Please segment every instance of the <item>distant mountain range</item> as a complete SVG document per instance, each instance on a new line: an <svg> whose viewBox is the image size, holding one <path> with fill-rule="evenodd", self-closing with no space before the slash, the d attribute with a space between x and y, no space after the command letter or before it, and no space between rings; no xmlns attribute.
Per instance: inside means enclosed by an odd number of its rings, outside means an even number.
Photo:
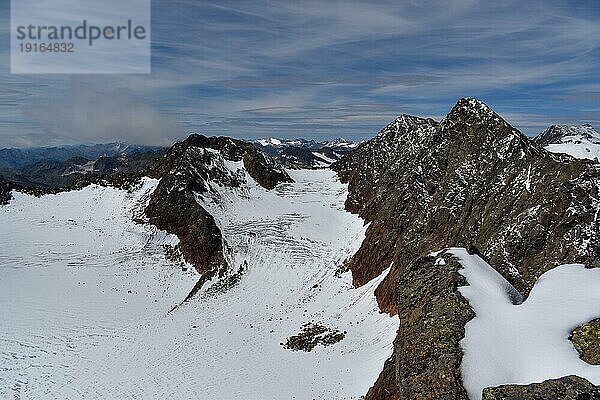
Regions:
<svg viewBox="0 0 600 400"><path fill-rule="evenodd" d="M119 173L129 173L136 172L150 160L162 154L166 149L154 146L132 145L117 142L108 144L78 145L16 149L0 149L0 176L15 183L29 187L46 188L71 186L84 175L91 174L109 175Z"/></svg>
<svg viewBox="0 0 600 400"><path fill-rule="evenodd" d="M81 157L90 160L95 160L101 157L111 157L158 150L160 147L153 146L131 145L118 142L104 144L82 145L57 146L53 147L19 148L14 148L0 149L0 168L11 169L18 169L27 165L30 165L42 160L52 160L62 162L75 157Z"/></svg>
<svg viewBox="0 0 600 400"><path fill-rule="evenodd" d="M273 157L283 165L289 168L300 169L326 168L346 154L350 153L359 143L347 141L346 139L340 138L329 141L318 141L302 139L288 139L268 138L253 141L253 144Z"/></svg>

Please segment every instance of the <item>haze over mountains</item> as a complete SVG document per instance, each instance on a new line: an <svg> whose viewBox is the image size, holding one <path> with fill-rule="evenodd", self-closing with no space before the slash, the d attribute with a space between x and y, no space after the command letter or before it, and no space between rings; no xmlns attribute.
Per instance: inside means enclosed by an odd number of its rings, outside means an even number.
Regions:
<svg viewBox="0 0 600 400"><path fill-rule="evenodd" d="M477 99L463 98L440 121L401 114L372 139L356 145L342 140L323 142L269 138L251 143L230 138L193 135L167 149L104 147L104 153L85 147L86 155L57 151L56 168L41 168L51 157L12 167L12 175L1 179L0 245L7 250L0 254L0 288L0 353L7 366L0 376L0 396L49 399L160 398L262 399L266 398L329 399L522 399L555 398L579 400L600 397L596 331L600 333L600 167L594 155L600 145L594 128L551 127L531 140Z"/></svg>

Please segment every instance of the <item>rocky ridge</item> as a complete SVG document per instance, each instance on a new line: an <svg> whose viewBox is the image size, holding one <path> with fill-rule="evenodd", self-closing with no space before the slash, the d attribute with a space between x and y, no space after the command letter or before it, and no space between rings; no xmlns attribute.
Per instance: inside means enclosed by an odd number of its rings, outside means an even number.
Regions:
<svg viewBox="0 0 600 400"><path fill-rule="evenodd" d="M546 382L527 385L507 385L494 388L484 388L482 400L535 400L546 399L567 400L571 399L576 400L600 400L600 388L596 387L585 379L575 376L569 376L561 378L545 381Z"/></svg>
<svg viewBox="0 0 600 400"><path fill-rule="evenodd" d="M400 326L393 354L366 399L411 398L466 398L460 379L460 352L458 342L464 334L464 325L473 315L457 288L460 282L450 262L442 269L432 265L432 260L422 258L430 252L452 246L466 247L479 254L526 296L540 275L559 264L577 262L598 267L600 250L597 217L600 173L592 163L549 152L527 138L481 102L466 98L459 101L442 122L402 115L385 128L372 140L361 145L350 155L333 165L342 180L349 183L348 210L357 213L370 224L362 246L349 263L355 285L361 286L391 266L391 271L376 291L380 309L400 316Z"/></svg>

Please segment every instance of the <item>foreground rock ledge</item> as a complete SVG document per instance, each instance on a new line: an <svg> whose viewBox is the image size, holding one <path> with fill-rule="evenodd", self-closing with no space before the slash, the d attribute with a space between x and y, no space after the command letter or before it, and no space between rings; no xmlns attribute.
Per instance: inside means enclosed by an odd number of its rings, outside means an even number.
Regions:
<svg viewBox="0 0 600 400"><path fill-rule="evenodd" d="M393 399L413 400L428 399L467 400L468 396L463 386L460 370L462 355L459 343L465 334L464 325L475 316L468 302L456 288L467 284L466 279L458 272L463 266L449 254L443 253L437 257L427 256L420 258L402 274L398 283L398 297L400 325L394 345L394 354L385 364L384 369L375 384L366 395L366 400ZM438 257L444 258L446 263L436 263Z"/></svg>
<svg viewBox="0 0 600 400"><path fill-rule="evenodd" d="M600 400L600 388L595 386L584 378L573 375L557 379L526 385L505 385L493 388L487 388L483 390L482 400L538 400L542 399L565 400Z"/></svg>

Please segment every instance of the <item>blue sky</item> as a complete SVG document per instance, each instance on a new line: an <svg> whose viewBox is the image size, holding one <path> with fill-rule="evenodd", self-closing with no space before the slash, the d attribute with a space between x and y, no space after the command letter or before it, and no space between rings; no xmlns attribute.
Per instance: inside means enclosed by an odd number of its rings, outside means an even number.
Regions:
<svg viewBox="0 0 600 400"><path fill-rule="evenodd" d="M153 0L152 14L152 75L10 75L9 70L9 8L6 0L0 6L0 147L119 141L166 145L192 132L248 138L275 136L286 137L363 139L371 137L396 116L404 113L441 119L460 97L470 96L480 98L526 134L535 134L552 123L600 125L600 1L483 1L461 0L431 1L258 1Z"/></svg>

